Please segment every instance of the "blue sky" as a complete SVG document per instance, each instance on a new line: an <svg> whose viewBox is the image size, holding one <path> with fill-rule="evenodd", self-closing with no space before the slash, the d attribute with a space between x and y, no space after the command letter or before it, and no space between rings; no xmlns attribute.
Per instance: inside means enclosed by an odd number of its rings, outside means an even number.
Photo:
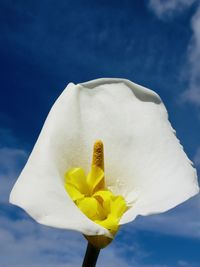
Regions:
<svg viewBox="0 0 200 267"><path fill-rule="evenodd" d="M170 120L189 157L195 162L196 168L200 171L200 62L200 9L199 2L194 0L134 0L115 1L97 0L39 0L29 1L0 0L0 56L1 60L0 71L1 88L0 107L0 234L0 264L5 267L65 267L79 267L87 244L79 233L54 229L39 225L20 209L8 204L9 193L34 144L50 108L56 99L69 82L77 83L101 77L120 77L129 79L154 90L161 96L168 110ZM109 247L102 251L97 266L152 267L198 267L200 260L199 250L200 244L200 197L198 196L167 213L146 217L141 217L132 223L123 226L116 239Z"/></svg>

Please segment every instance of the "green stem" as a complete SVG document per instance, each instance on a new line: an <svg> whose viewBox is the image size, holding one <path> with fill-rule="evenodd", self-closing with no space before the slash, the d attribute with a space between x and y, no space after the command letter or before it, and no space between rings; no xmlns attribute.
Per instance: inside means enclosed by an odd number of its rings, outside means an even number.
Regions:
<svg viewBox="0 0 200 267"><path fill-rule="evenodd" d="M86 253L84 259L82 266L83 267L95 267L96 265L96 264L100 251L101 250L95 247L91 244L88 242Z"/></svg>

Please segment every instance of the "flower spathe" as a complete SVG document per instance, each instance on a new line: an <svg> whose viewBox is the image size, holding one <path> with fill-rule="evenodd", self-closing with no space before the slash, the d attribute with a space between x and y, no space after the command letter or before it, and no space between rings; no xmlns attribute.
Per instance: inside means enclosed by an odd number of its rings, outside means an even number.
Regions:
<svg viewBox="0 0 200 267"><path fill-rule="evenodd" d="M99 139L103 141L105 154L105 186L114 196L122 196L129 208L122 216L118 224L123 224L134 220L137 215L146 215L163 212L172 208L198 193L199 189L196 172L177 139L168 119L167 112L160 98L155 92L124 79L98 79L86 83L75 85L71 82L54 104L46 120L42 130L27 163L24 168L11 193L10 202L23 208L37 221L43 224L60 228L77 230L88 236L105 236L112 239L112 234L108 229L92 220L81 211L65 188L65 175L67 170L79 167L83 169L86 174L90 172L91 153L94 142Z"/></svg>

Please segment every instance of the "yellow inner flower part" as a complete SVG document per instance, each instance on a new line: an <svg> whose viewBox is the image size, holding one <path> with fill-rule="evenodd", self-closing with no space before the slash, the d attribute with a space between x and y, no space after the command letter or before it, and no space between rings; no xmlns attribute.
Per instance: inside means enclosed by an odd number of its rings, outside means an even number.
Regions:
<svg viewBox="0 0 200 267"><path fill-rule="evenodd" d="M104 165L104 161L103 142L99 140L94 144L91 170L87 176L85 174L83 168L75 168L68 170L65 176L65 188L67 192L74 202L85 215L91 220L107 229L114 236L119 228L119 222L122 215L127 210L127 206L125 201L122 196L116 196L109 190L105 186ZM102 248L108 245L112 240L112 239L105 236L97 236L85 236L89 242L95 246L95 247Z"/></svg>
<svg viewBox="0 0 200 267"><path fill-rule="evenodd" d="M87 217L110 231L114 235L118 231L120 218L127 209L126 202L122 196L115 196L112 192L105 188L104 183L104 171L100 168L92 164L91 170L87 176L85 174L83 168L74 168L69 170L65 175L65 188L67 192L75 203L79 208Z"/></svg>

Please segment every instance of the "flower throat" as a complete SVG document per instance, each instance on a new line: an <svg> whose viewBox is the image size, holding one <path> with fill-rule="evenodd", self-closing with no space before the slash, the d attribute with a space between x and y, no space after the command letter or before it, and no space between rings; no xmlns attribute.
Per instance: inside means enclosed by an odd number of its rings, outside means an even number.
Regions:
<svg viewBox="0 0 200 267"><path fill-rule="evenodd" d="M126 203L123 197L118 195L116 196L105 186L104 163L104 154L103 145L102 141L97 141L95 142L93 150L93 157L92 162L91 169L88 175L86 176L82 168L73 168L67 171L65 175L65 188L67 192L74 202L83 213L91 220L107 229L114 236L119 228L119 223L120 219L124 213L127 209ZM86 237L90 243L99 248L105 247L107 245L112 241L112 239L104 236L86 236Z"/></svg>

